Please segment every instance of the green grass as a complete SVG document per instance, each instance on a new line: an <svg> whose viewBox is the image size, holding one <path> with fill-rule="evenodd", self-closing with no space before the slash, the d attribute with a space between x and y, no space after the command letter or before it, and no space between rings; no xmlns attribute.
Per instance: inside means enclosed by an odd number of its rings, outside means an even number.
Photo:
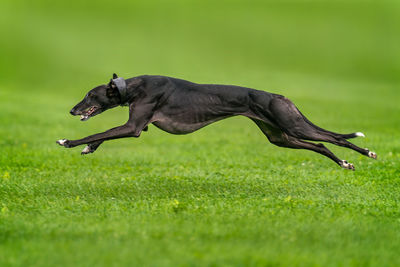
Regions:
<svg viewBox="0 0 400 267"><path fill-rule="evenodd" d="M0 3L0 266L7 266L132 266L225 266L398 266L400 246L400 51L399 47L400 5L394 1L283 1L236 1L142 2L104 1L88 2L10 1ZM55 140L62 138L76 139L122 124L127 120L127 108L111 110L84 123L68 114L69 109L80 100L89 89L108 80L114 71L124 77L146 74L170 75L194 81L242 85L283 94L292 99L304 114L317 125L338 132L363 131L367 137L353 140L356 144L377 152L379 160L375 161L349 150L328 145L339 157L355 164L356 172L343 170L328 159L308 151L284 149L271 145L254 124L246 118L236 117L216 123L190 135L172 136L152 126L138 139L115 140L103 144L96 153L84 157L79 154L82 147L67 149L56 146Z"/></svg>

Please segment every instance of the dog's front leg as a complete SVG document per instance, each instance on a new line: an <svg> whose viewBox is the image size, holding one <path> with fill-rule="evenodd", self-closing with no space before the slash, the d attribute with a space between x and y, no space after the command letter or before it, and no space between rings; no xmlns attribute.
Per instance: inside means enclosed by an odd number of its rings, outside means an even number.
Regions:
<svg viewBox="0 0 400 267"><path fill-rule="evenodd" d="M82 150L81 154L83 155L93 153L98 149L98 147L105 141L101 140L103 141L98 141L90 143L88 143L86 147ZM148 126L147 126L141 131L146 131L148 130Z"/></svg>
<svg viewBox="0 0 400 267"><path fill-rule="evenodd" d="M136 103L136 106L132 104L130 105L129 118L128 122L124 125L113 128L102 133L95 134L81 139L75 140L68 140L66 139L58 140L57 143L58 144L65 147L70 148L85 144L88 144L88 149L85 148L82 152L83 154L94 152L101 143L107 140L129 137L139 137L142 131L145 130L153 115L154 106L158 103L155 101L151 101L144 103L140 104ZM92 145L92 149L90 149Z"/></svg>
<svg viewBox="0 0 400 267"><path fill-rule="evenodd" d="M57 144L69 148L75 147L80 145L100 142L99 146L103 141L120 138L131 137L139 137L143 127L138 127L133 123L128 122L124 125L116 127L102 133L95 134L81 139L75 140L71 140L63 139L57 141Z"/></svg>
<svg viewBox="0 0 400 267"><path fill-rule="evenodd" d="M81 154L83 155L87 154L94 153L103 142L104 141L95 141L97 142L93 142L88 144L87 145L82 151Z"/></svg>

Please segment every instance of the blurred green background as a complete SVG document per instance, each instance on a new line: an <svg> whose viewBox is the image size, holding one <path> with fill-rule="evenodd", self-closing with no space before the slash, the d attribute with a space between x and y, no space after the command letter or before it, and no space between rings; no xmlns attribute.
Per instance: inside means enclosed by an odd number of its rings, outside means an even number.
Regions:
<svg viewBox="0 0 400 267"><path fill-rule="evenodd" d="M0 7L0 265L131 265L283 265L287 266L332 265L399 265L400 165L400 1L160 1L16 1L2 0ZM379 161L373 161L348 150L329 146L335 153L355 164L356 172L342 170L326 159L314 153L280 148L270 145L255 125L245 118L233 118L219 122L188 136L172 136L152 127L137 140L117 140L105 143L95 154L81 158L79 148L67 150L56 146L54 141L61 138L76 139L125 123L128 110L121 108L110 110L84 124L67 113L90 89L109 80L113 71L126 78L144 74L166 75L201 83L235 84L282 94L293 100L303 113L317 125L338 132L363 131L368 138L353 141L378 152Z"/></svg>
<svg viewBox="0 0 400 267"><path fill-rule="evenodd" d="M2 83L56 87L52 90L66 90L59 87L60 83L78 89L84 81L90 85L98 83L100 79L116 70L126 76L145 73L157 73L197 80L248 84L269 89L269 84L259 84L258 80L267 76L274 77L285 73L374 82L398 82L400 69L398 1L389 2L381 1L95 1L70 1L66 2L40 1L2 1L1 18ZM279 89L288 86L279 84Z"/></svg>

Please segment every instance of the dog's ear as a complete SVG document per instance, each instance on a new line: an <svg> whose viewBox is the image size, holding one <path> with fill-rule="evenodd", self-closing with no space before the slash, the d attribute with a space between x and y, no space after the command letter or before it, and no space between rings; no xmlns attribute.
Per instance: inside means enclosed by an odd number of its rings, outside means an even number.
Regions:
<svg viewBox="0 0 400 267"><path fill-rule="evenodd" d="M110 83L109 81L107 88L106 89L106 96L110 98L114 97L118 97L119 95L119 93L116 86L113 81L113 79L110 79Z"/></svg>
<svg viewBox="0 0 400 267"><path fill-rule="evenodd" d="M118 77L116 73L113 73L113 79L117 79Z"/></svg>

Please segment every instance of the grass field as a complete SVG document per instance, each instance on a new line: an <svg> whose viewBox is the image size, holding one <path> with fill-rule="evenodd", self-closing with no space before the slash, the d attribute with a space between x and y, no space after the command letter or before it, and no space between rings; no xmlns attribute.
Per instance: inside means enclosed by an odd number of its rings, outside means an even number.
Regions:
<svg viewBox="0 0 400 267"><path fill-rule="evenodd" d="M10 1L0 3L0 266L230 266L399 266L400 236L400 36L400 5L394 1L283 1L248 2L230 1L132 1L70 1L63 3L55 1ZM115 140L102 145L96 153L84 157L80 155L82 147L67 149L56 146L55 141L61 138L77 139L124 123L127 119L127 108L117 108L83 123L67 113L92 87L110 80L113 71L124 77L146 74L159 74L178 77L197 82L241 85L283 94L293 100L303 113L317 125L338 132L364 131L366 138L353 141L378 153L378 161L371 160L350 150L327 145L340 157L354 163L356 172L342 169L329 160L313 152L285 149L271 145L254 124L246 118L236 117L219 122L190 135L176 136L165 133L153 126L138 139Z"/></svg>

